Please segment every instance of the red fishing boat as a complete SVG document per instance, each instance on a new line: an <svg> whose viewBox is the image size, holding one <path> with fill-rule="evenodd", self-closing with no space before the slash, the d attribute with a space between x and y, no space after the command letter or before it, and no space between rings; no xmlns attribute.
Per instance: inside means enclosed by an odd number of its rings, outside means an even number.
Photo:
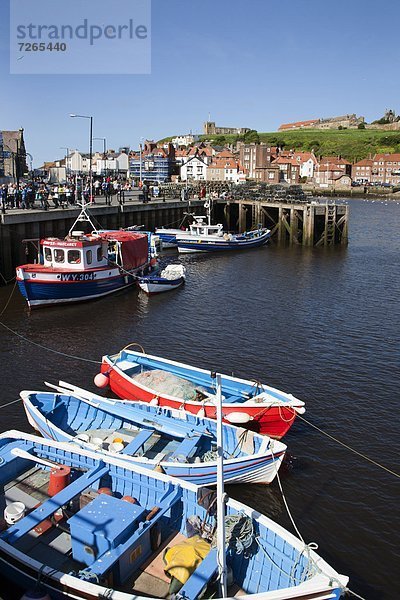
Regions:
<svg viewBox="0 0 400 600"><path fill-rule="evenodd" d="M130 350L126 347L117 354L103 356L101 371L95 378L95 383L100 387L110 386L112 391L121 398L149 402L154 405L166 406L216 419L216 390L212 372L175 361ZM264 384L231 376L222 375L223 420L227 422L245 427L277 439L282 438L291 427L297 415L305 413L304 402L291 395Z"/></svg>

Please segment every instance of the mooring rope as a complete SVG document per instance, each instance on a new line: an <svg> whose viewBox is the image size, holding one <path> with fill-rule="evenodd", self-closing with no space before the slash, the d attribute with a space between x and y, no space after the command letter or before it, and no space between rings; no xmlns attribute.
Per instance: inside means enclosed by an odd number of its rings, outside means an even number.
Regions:
<svg viewBox="0 0 400 600"><path fill-rule="evenodd" d="M291 522L299 538L305 546L302 552L306 552L308 556L308 560L312 563L314 572L319 572L325 576L330 580L331 584L335 584L344 592L351 594L360 600L367 600L345 586L336 578L324 572L314 560L311 556L310 551L318 549L318 544L313 542L306 544L296 524L292 515L287 501L285 496L279 475L277 461L274 461L274 465L276 472L276 477L286 510ZM312 570L308 568L308 572L312 575ZM271 449L272 456L274 457L273 450Z"/></svg>
<svg viewBox="0 0 400 600"><path fill-rule="evenodd" d="M7 308L10 302L14 292L17 285L17 281L15 281L10 295L5 305L0 314L1 317Z"/></svg>
<svg viewBox="0 0 400 600"><path fill-rule="evenodd" d="M102 364L101 361L98 361L78 356L65 353L45 346L34 341L29 339L15 331L6 325L0 320L0 325L4 328L10 332L28 343L40 348L59 355L76 360L79 360L96 364Z"/></svg>
<svg viewBox="0 0 400 600"><path fill-rule="evenodd" d="M298 414L297 417L324 435L338 444L346 448L357 455L369 462L391 474L400 479L400 474L388 468L355 449L326 432L306 419L302 416Z"/></svg>

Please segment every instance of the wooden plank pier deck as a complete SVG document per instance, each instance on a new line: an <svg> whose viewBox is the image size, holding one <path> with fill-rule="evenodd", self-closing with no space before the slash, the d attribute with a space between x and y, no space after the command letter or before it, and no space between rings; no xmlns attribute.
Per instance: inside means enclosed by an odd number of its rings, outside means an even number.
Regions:
<svg viewBox="0 0 400 600"><path fill-rule="evenodd" d="M301 202L267 199L231 199L227 200L220 198L213 202L212 219L214 223L223 222L225 230L238 231L245 231L256 227L260 224L271 229L271 243L282 245L329 246L348 243L348 206L334 201L319 203L311 199ZM7 210L5 214L0 214L0 285L12 280L17 266L34 260L31 244L23 245L23 239L38 239L46 237L64 237L76 218L80 209L74 206L65 209L55 208L45 211L38 208L22 210ZM179 227L187 213L205 214L203 199L192 199L188 202L172 198L164 197L144 204L135 194L127 196L123 205L115 201L111 206L106 206L104 198L96 198L96 204L90 207L90 212L95 223L99 223L99 227L106 229L118 229L136 225L143 225L143 230L154 230L155 226Z"/></svg>

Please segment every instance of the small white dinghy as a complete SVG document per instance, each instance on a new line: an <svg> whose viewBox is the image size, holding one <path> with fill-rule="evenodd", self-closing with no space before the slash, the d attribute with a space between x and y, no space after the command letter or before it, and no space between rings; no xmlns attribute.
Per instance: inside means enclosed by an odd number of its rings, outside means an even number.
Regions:
<svg viewBox="0 0 400 600"><path fill-rule="evenodd" d="M160 273L138 278L138 282L139 286L145 293L150 294L158 293L172 290L180 286L184 283L186 275L186 270L184 266L180 264L168 264Z"/></svg>

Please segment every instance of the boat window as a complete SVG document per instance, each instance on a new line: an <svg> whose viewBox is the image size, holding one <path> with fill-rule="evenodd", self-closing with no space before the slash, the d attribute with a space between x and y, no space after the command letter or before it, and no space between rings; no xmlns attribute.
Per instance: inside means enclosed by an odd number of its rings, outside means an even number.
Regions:
<svg viewBox="0 0 400 600"><path fill-rule="evenodd" d="M68 253L68 262L71 264L77 264L81 262L81 255L79 250L69 250Z"/></svg>
<svg viewBox="0 0 400 600"><path fill-rule="evenodd" d="M101 262L101 261L103 257L102 248L100 245L97 249L97 262Z"/></svg>
<svg viewBox="0 0 400 600"><path fill-rule="evenodd" d="M44 250L44 257L46 261L51 261L52 259L52 255L51 248L47 247L45 247Z"/></svg>
<svg viewBox="0 0 400 600"><path fill-rule="evenodd" d="M55 249L54 252L54 258L55 262L60 263L64 262L65 258L65 254L64 250L60 249Z"/></svg>
<svg viewBox="0 0 400 600"><path fill-rule="evenodd" d="M92 256L92 250L87 250L86 253L86 261L88 265L92 264L93 257Z"/></svg>

